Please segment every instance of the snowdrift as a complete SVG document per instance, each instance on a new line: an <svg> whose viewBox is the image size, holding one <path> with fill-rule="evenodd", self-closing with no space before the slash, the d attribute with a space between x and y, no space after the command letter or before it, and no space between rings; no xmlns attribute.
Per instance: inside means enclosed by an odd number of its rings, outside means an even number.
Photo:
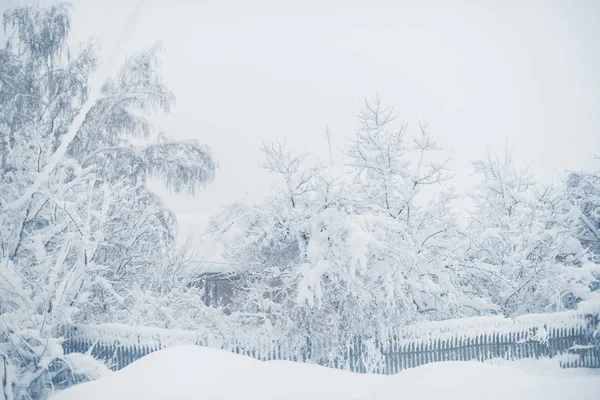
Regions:
<svg viewBox="0 0 600 400"><path fill-rule="evenodd" d="M358 374L313 365L280 361L262 361L220 350L190 345L186 345L155 352L104 378L73 387L53 396L51 400L167 400L201 400L226 399L268 400L272 399L301 400L404 399L485 400L598 400L600 391L600 372L585 369L563 370L541 370L531 367L523 369L511 364L495 365L472 362L441 362L403 371L396 375L380 375Z"/></svg>

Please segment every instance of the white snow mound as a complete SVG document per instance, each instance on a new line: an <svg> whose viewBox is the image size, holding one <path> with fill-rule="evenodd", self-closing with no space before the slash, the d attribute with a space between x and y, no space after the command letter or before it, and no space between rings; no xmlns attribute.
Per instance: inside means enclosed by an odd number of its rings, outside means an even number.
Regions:
<svg viewBox="0 0 600 400"><path fill-rule="evenodd" d="M536 372L531 365L526 371L510 365L494 365L475 362L439 362L403 371L393 376L358 374L311 365L281 361L269 361L265 362L215 349L186 345L171 348L153 353L119 371L99 380L82 384L68 389L53 396L51 400L167 400L233 400L237 399L256 400L284 399L289 400L325 400L380 399L431 400L435 399L454 400L598 400L600 391L600 375L589 370L571 371L564 374L555 371L550 375Z"/></svg>

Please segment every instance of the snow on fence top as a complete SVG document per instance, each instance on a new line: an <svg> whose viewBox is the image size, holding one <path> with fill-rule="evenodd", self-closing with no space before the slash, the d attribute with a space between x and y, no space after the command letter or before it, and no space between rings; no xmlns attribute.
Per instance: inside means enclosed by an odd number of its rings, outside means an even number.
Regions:
<svg viewBox="0 0 600 400"><path fill-rule="evenodd" d="M597 315L582 314L574 310L547 314L529 314L514 318L507 318L503 316L484 316L417 323L404 327L391 330L378 339L383 341L390 337L402 342L412 342L425 343L443 340L462 339L472 339L480 337L503 337L516 334L523 340L538 340L543 341L548 338L562 336L569 332L574 335L579 335L590 329L599 329ZM146 327L133 327L125 325L108 323L96 325L73 325L64 327L61 334L72 339L81 338L93 339L100 343L108 344L117 342L123 345L131 345L142 344L151 346L156 345L163 347L192 343L210 346L223 346L223 339L210 339L202 332Z"/></svg>
<svg viewBox="0 0 600 400"><path fill-rule="evenodd" d="M501 316L489 316L420 323L396 329L391 329L377 338L356 337L348 346L346 355L331 358L332 343L291 343L286 340L276 341L268 337L220 338L210 337L203 332L195 332L144 327L133 327L117 324L85 325L74 325L63 327L58 336L64 337L63 347L66 353L90 351L92 355L110 364L113 369L119 369L151 352L167 347L186 344L194 344L220 348L265 360L273 359L309 362L359 372L391 373L431 362L447 360L484 360L496 358L514 359L565 356L573 356L562 366L573 367L600 367L599 318L598 314L584 314L574 311L526 315L512 319Z"/></svg>
<svg viewBox="0 0 600 400"><path fill-rule="evenodd" d="M217 346L223 343L212 343L204 332L200 332L180 330L138 326L133 327L121 324L111 323L104 324L70 325L61 328L61 335L73 340L80 339L90 339L99 344L110 344L117 343L124 346L142 345L161 348L187 344L196 344L208 346Z"/></svg>
<svg viewBox="0 0 600 400"><path fill-rule="evenodd" d="M442 340L465 339L472 339L480 337L506 337L510 335L518 334L522 340L544 340L550 337L564 336L567 331L577 335L588 329L592 323L597 330L597 316L585 314L572 310L562 312L542 314L532 314L524 315L514 318L507 318L501 315L493 316L484 316L418 323L398 329L392 334L402 341L416 341L422 343Z"/></svg>

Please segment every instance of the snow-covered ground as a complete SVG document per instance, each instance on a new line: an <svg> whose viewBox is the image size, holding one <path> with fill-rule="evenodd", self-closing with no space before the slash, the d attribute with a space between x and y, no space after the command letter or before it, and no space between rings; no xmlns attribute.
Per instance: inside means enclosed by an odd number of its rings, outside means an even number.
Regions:
<svg viewBox="0 0 600 400"><path fill-rule="evenodd" d="M475 362L441 362L410 369L393 376L356 374L312 365L279 361L264 362L219 350L195 346L178 346L150 354L125 368L102 379L76 386L54 396L51 400L167 400L225 399L268 400L274 399L299 400L328 400L377 399L427 400L431 399L458 400L595 400L600 399L600 372L586 369L561 370L554 363L542 362L487 364Z"/></svg>

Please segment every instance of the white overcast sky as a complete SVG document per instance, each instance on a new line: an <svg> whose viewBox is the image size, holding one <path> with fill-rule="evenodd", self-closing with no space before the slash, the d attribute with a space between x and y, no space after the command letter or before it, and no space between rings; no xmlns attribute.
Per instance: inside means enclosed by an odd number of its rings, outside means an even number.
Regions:
<svg viewBox="0 0 600 400"><path fill-rule="evenodd" d="M458 172L458 186L467 179L471 160L484 156L486 148L495 149L507 143L514 145L517 158L530 166L539 178L548 179L561 170L590 168L592 155L600 152L600 1L342 1L145 1L128 41L122 45L126 54L161 41L166 51L162 54L164 78L177 97L177 104L162 126L172 138L196 138L210 145L220 166L214 183L195 198L165 196L168 205L180 214L213 214L225 204L244 198L259 199L269 192L270 177L256 166L262 141L285 138L294 150L310 153L313 159L329 161L324 127L330 125L335 164L343 162L340 150L357 129L354 115L362 98L378 93L382 101L392 103L411 130L418 126L418 120L431 120L430 130L454 158L453 166ZM95 35L109 51L138 1L78 1L74 1L73 33L78 42Z"/></svg>

